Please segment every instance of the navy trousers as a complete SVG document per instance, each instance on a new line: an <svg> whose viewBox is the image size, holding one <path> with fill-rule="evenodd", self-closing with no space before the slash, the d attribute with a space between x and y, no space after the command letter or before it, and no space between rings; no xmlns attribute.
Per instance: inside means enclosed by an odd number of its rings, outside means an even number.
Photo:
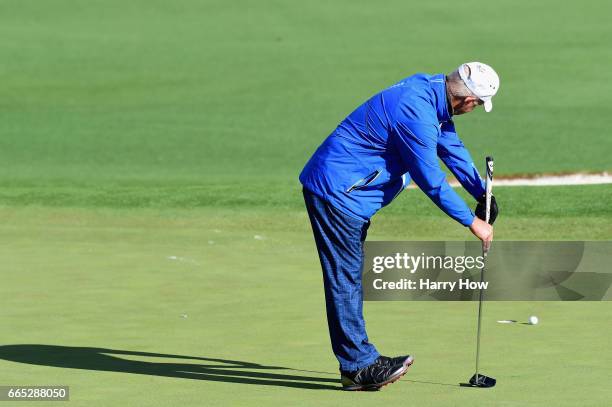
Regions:
<svg viewBox="0 0 612 407"><path fill-rule="evenodd" d="M333 351L340 364L340 369L344 371L355 371L370 364L378 358L379 354L373 344L368 342L363 315L363 305L361 275L363 260L363 246L370 223L345 214L304 188L303 193L314 236L323 274L328 326Z"/></svg>

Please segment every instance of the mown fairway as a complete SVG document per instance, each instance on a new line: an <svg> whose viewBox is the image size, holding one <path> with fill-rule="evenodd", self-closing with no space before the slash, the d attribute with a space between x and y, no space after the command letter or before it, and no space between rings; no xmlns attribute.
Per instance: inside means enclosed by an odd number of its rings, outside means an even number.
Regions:
<svg viewBox="0 0 612 407"><path fill-rule="evenodd" d="M612 29L608 23L609 2L586 1L574 6L553 1L490 3L475 1L413 4L403 1L385 2L385 6L366 2L283 1L241 2L179 0L175 1L66 1L6 0L0 3L0 130L0 179L3 185L66 183L87 184L137 182L176 186L183 184L273 182L277 179L293 180L312 151L345 115L373 93L414 72L448 72L466 60L480 59L497 68L503 78L494 114L479 113L457 119L457 128L476 158L494 152L498 174L610 169L607 110L611 103Z"/></svg>
<svg viewBox="0 0 612 407"><path fill-rule="evenodd" d="M497 175L611 170L607 110L612 103L610 4L604 1L483 3L474 1L412 4L407 2L237 1L60 1L8 0L0 2L0 322L0 385L71 385L71 406L330 405L410 404L425 406L600 406L608 403L609 339L612 313L609 303L488 303L485 307L483 369L500 380L498 388L482 391L457 387L472 374L476 303L367 303L365 307L370 337L383 353L414 352L417 362L404 379L376 394L337 392L337 364L329 348L319 267L296 176L313 150L346 114L374 92L414 72L447 72L466 60L481 60L497 68L503 80L492 115L480 112L457 119L457 129L479 164L486 153L495 155ZM497 188L502 213L496 228L497 239L612 240L612 186ZM410 190L373 219L370 239L471 239L467 231L442 215L419 191ZM496 324L496 319L525 319L532 313L542 318L538 327Z"/></svg>

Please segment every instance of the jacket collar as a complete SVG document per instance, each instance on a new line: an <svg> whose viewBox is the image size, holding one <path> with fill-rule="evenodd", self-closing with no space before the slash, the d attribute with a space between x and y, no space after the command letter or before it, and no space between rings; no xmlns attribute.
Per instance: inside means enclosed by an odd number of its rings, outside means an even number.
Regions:
<svg viewBox="0 0 612 407"><path fill-rule="evenodd" d="M430 77L429 82L434 94L434 105L436 109L437 115L439 122L445 122L451 120L452 114L449 110L449 104L447 98L446 87L445 74L438 74Z"/></svg>

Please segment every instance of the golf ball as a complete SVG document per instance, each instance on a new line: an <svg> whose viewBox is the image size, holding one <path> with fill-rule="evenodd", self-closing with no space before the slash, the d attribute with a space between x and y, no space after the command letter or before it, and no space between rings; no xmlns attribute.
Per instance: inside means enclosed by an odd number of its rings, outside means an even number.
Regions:
<svg viewBox="0 0 612 407"><path fill-rule="evenodd" d="M529 322L529 324L534 325L538 324L539 320L537 316L530 316L528 320Z"/></svg>

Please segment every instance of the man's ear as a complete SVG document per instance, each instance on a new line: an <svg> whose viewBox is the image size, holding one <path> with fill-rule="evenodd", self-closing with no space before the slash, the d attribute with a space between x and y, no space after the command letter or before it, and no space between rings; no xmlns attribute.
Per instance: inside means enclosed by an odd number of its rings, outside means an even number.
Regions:
<svg viewBox="0 0 612 407"><path fill-rule="evenodd" d="M468 104L473 104L478 105L480 101L479 98L478 98L474 96L469 96L465 97L465 103Z"/></svg>

